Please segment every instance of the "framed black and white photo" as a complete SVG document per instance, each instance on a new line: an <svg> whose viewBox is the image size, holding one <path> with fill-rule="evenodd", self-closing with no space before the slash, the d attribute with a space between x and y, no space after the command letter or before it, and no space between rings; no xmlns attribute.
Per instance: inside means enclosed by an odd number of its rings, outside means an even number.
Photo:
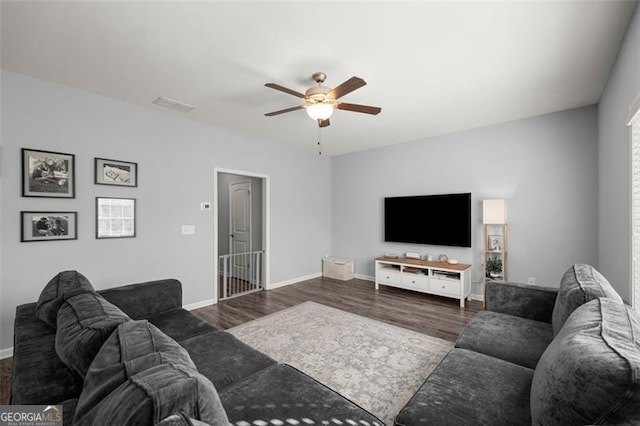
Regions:
<svg viewBox="0 0 640 426"><path fill-rule="evenodd" d="M73 240L77 239L77 212L47 211L21 211L21 242L45 241L68 240Z"/></svg>
<svg viewBox="0 0 640 426"><path fill-rule="evenodd" d="M22 196L27 197L75 198L75 155L69 154L22 148Z"/></svg>
<svg viewBox="0 0 640 426"><path fill-rule="evenodd" d="M503 235L488 235L488 239L487 246L489 251L500 252L503 250Z"/></svg>
<svg viewBox="0 0 640 426"><path fill-rule="evenodd" d="M136 199L125 198L96 197L96 239L121 238L132 238L136 236Z"/></svg>
<svg viewBox="0 0 640 426"><path fill-rule="evenodd" d="M115 160L99 158L95 158L95 184L123 186L137 187L137 163Z"/></svg>

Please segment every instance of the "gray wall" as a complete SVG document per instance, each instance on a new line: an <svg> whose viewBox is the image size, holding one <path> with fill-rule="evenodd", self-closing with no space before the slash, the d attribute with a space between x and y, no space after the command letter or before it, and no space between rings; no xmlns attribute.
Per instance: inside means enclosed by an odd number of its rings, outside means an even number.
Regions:
<svg viewBox="0 0 640 426"><path fill-rule="evenodd" d="M262 192L263 178L250 177L226 173L219 173L218 180L218 217L219 215L218 230L219 237L218 246L218 254L221 255L230 253L228 234L229 236L229 184L233 182L243 182L250 181L251 185L252 229L252 250L263 250L262 243L263 229L262 222L263 190Z"/></svg>
<svg viewBox="0 0 640 426"><path fill-rule="evenodd" d="M630 129L627 125L629 110L636 96L640 95L640 7L638 7L628 29L599 105L599 225L599 268L626 302L631 302L631 264L630 241L631 236L630 213Z"/></svg>
<svg viewBox="0 0 640 426"><path fill-rule="evenodd" d="M330 191L330 158L318 157L314 146L301 150L205 125L159 109L143 108L2 70L2 141L0 167L2 174L1 217L1 252L0 349L11 347L15 306L36 300L47 281L61 270L76 269L85 274L98 289L159 278L174 277L183 281L183 303L188 304L213 299L213 247L217 240L213 233L213 212L201 212L200 201L213 202L213 167L255 172L270 175L271 213L271 283L282 282L320 272L320 257L330 251L331 204ZM23 198L20 191L20 151L22 147L76 154L77 199ZM94 203L97 195L135 197L138 201L138 235L135 239L95 240ZM20 243L19 214L20 210L57 210L78 211L78 241ZM139 188L93 185L93 157L113 158L139 163ZM181 236L181 224L195 224L196 235Z"/></svg>
<svg viewBox="0 0 640 426"><path fill-rule="evenodd" d="M472 280L478 283L482 278L480 251L482 246L481 203L485 198L504 198L508 200L510 235L509 279L526 282L528 277L535 277L537 284L556 286L565 270L575 262L595 264L597 259L597 108L592 106L507 123L378 149L334 157L332 167L332 254L355 258L357 273L370 276L374 275L374 258L389 252L401 254L410 251L436 254L445 253L461 262L474 265ZM472 192L472 248L453 248L383 242L383 197L390 196ZM475 284L473 292L477 294L482 290Z"/></svg>

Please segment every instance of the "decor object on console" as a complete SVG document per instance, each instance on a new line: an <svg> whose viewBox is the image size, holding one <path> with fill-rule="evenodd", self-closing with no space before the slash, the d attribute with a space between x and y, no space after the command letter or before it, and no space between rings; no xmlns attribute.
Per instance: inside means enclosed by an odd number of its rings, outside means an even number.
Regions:
<svg viewBox="0 0 640 426"><path fill-rule="evenodd" d="M506 200L502 199L488 199L483 201L483 215L484 241L483 256L484 282L486 287L487 280L506 281L508 277L507 269L508 241L507 206Z"/></svg>

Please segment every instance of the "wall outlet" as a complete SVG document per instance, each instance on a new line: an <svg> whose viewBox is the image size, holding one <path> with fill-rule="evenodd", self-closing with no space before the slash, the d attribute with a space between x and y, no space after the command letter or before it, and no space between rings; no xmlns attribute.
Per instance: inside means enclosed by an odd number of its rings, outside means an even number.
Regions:
<svg viewBox="0 0 640 426"><path fill-rule="evenodd" d="M195 234L195 226L193 225L182 225L182 235L190 235Z"/></svg>
<svg viewBox="0 0 640 426"><path fill-rule="evenodd" d="M201 210L204 211L211 211L212 206L210 202L201 202Z"/></svg>
<svg viewBox="0 0 640 426"><path fill-rule="evenodd" d="M536 281L535 277L528 277L528 281L527 281L529 285L535 285L536 283Z"/></svg>

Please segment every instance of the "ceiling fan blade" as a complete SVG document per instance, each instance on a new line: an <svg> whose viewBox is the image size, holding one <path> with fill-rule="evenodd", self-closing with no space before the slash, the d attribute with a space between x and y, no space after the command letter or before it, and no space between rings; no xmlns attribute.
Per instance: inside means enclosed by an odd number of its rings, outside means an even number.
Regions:
<svg viewBox="0 0 640 426"><path fill-rule="evenodd" d="M333 89L327 94L333 98L333 99L337 99L367 84L363 79L354 76L349 79Z"/></svg>
<svg viewBox="0 0 640 426"><path fill-rule="evenodd" d="M305 98L305 95L301 93L274 83L266 83L265 86L270 88L284 92L300 98Z"/></svg>
<svg viewBox="0 0 640 426"><path fill-rule="evenodd" d="M300 105L298 106L292 107L285 109L267 113L265 113L265 116L273 116L285 113L290 112L301 109L305 109L305 105Z"/></svg>
<svg viewBox="0 0 640 426"><path fill-rule="evenodd" d="M375 115L381 112L381 108L379 107L355 104L345 103L340 103L335 107L338 109Z"/></svg>
<svg viewBox="0 0 640 426"><path fill-rule="evenodd" d="M330 125L330 123L329 119L321 120L323 119L317 119L319 127L326 127Z"/></svg>

